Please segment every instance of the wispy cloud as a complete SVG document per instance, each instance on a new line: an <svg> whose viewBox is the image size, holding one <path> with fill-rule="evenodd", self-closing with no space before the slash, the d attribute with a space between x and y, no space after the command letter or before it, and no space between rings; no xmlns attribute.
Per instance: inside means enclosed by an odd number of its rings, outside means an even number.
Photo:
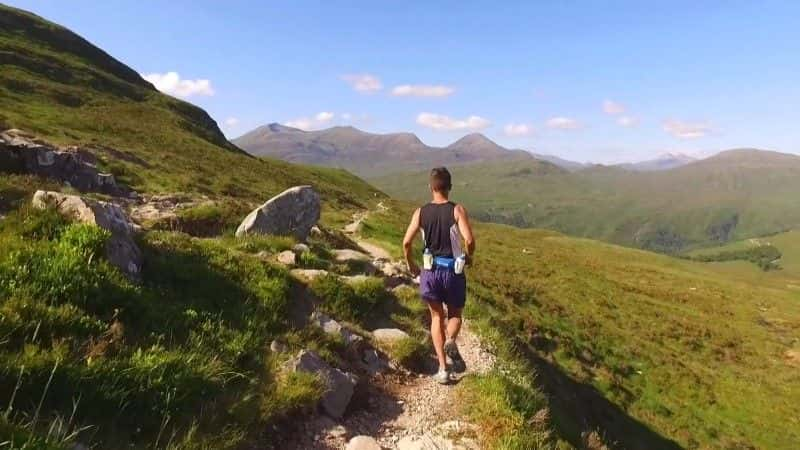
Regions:
<svg viewBox="0 0 800 450"><path fill-rule="evenodd" d="M239 125L239 119L235 117L230 117L224 120L224 126L228 128L233 128Z"/></svg>
<svg viewBox="0 0 800 450"><path fill-rule="evenodd" d="M566 130L572 130L580 128L580 123L574 119L566 117L554 117L547 120L545 124L548 128Z"/></svg>
<svg viewBox="0 0 800 450"><path fill-rule="evenodd" d="M533 133L533 127L526 124L521 124L510 123L505 125L503 129L505 135L511 137L516 137L525 136L529 135Z"/></svg>
<svg viewBox="0 0 800 450"><path fill-rule="evenodd" d="M622 114L626 112L626 108L621 104L611 100L605 100L603 103L603 111L607 114L611 115L615 115Z"/></svg>
<svg viewBox="0 0 800 450"><path fill-rule="evenodd" d="M143 78L153 84L157 90L178 97L185 98L197 95L202 96L212 96L215 92L211 84L210 80L204 79L181 79L179 73L171 71L166 73L158 73L142 74Z"/></svg>
<svg viewBox="0 0 800 450"><path fill-rule="evenodd" d="M456 92L454 87L443 85L411 85L408 84L402 85L395 86L390 93L395 96L433 97L446 97Z"/></svg>
<svg viewBox="0 0 800 450"><path fill-rule="evenodd" d="M617 124L620 124L619 125L627 128L634 127L638 125L639 121L636 117L630 116L620 116L617 120Z"/></svg>
<svg viewBox="0 0 800 450"><path fill-rule="evenodd" d="M703 137L712 132L713 131L710 125L704 122L686 122L678 120L670 120L663 121L663 130L677 138L684 139L693 139Z"/></svg>
<svg viewBox="0 0 800 450"><path fill-rule="evenodd" d="M374 93L382 90L383 86L381 80L376 76L368 74L347 74L341 76L341 79L349 84L355 91L363 93Z"/></svg>
<svg viewBox="0 0 800 450"><path fill-rule="evenodd" d="M491 122L484 118L474 115L469 116L464 119L455 119L445 115L423 112L418 115L416 121L420 125L438 131L462 131L467 130L472 131L476 131L484 129L490 126Z"/></svg>
<svg viewBox="0 0 800 450"><path fill-rule="evenodd" d="M335 117L335 113L323 111L318 113L312 117L303 117L288 121L283 124L289 127L305 130L312 130L322 128L330 124Z"/></svg>

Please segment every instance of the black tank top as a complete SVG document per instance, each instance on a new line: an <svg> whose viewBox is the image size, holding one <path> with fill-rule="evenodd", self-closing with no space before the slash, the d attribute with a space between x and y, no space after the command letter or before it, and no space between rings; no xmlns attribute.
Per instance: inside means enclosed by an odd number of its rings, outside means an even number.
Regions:
<svg viewBox="0 0 800 450"><path fill-rule="evenodd" d="M429 203L420 208L420 226L422 230L425 248L429 249L433 256L451 258L460 256L463 253L461 249L461 238L455 218L454 211L456 204L451 202L441 204Z"/></svg>

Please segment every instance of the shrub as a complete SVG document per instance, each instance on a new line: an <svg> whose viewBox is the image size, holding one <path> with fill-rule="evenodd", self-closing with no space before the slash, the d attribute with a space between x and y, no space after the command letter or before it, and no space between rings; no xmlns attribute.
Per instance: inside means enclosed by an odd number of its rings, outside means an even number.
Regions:
<svg viewBox="0 0 800 450"><path fill-rule="evenodd" d="M381 279L375 278L370 278L350 284L343 282L336 276L332 274L327 274L315 279L310 286L313 293L323 301L322 308L337 318L355 322L363 322L378 305L388 297Z"/></svg>

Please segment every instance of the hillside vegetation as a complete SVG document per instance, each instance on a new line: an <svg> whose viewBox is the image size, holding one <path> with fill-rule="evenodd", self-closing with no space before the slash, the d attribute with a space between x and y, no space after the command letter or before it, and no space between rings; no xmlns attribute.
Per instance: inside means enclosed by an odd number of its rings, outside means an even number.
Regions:
<svg viewBox="0 0 800 450"><path fill-rule="evenodd" d="M610 443L616 442L620 448L654 449L695 448L795 448L800 439L798 365L794 355L800 355L800 290L763 284L717 272L707 265L540 230L524 230L502 225L477 224L476 231L479 247L475 265L469 272L470 286L467 314L485 324L495 338L525 360L549 394L551 414L559 432L580 446L582 430L598 428ZM378 239L397 242L405 218L383 214L370 217L364 230ZM753 273L778 274L782 271L766 273L747 262Z"/></svg>
<svg viewBox="0 0 800 450"><path fill-rule="evenodd" d="M753 150L736 150L722 153L714 157L671 170L643 173L632 172L617 168L599 166L572 173L542 169L536 162L491 163L452 167L454 182L461 201L483 220L520 226L552 229L574 236L595 238L615 243L673 254L694 247L716 244L783 231L800 225L800 160L799 156ZM395 197L418 201L427 198L427 171L370 178L376 185Z"/></svg>
<svg viewBox="0 0 800 450"><path fill-rule="evenodd" d="M288 187L300 184L313 184L325 198L326 212L351 212L364 206L363 200L380 194L357 178L341 170L295 166L282 161L253 158L227 141L212 118L198 107L158 92L134 71L71 31L26 12L0 5L0 128L18 128L58 144L83 146L95 153L103 168L141 193L180 192L222 197L248 204L260 203ZM331 219L345 220L349 215L328 214ZM11 195L0 191L0 197Z"/></svg>

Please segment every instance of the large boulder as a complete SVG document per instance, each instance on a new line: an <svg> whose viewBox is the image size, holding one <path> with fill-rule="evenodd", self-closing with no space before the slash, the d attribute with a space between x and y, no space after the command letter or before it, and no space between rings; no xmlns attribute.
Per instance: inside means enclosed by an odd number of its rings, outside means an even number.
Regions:
<svg viewBox="0 0 800 450"><path fill-rule="evenodd" d="M290 362L290 368L295 372L299 371L317 374L326 383L326 390L321 400L321 406L324 412L334 418L342 417L353 395L358 380L356 376L332 367L313 351L303 350Z"/></svg>
<svg viewBox="0 0 800 450"><path fill-rule="evenodd" d="M39 190L33 195L32 206L41 209L52 208L56 210L63 216L73 221L95 225L110 232L112 237L106 242L106 258L130 278L138 279L140 275L143 259L142 253L133 238L137 228L130 220L119 205L111 203L83 198L79 196Z"/></svg>
<svg viewBox="0 0 800 450"><path fill-rule="evenodd" d="M236 236L252 234L291 235L304 242L312 227L315 226L320 217L321 208L319 194L310 186L295 186L272 198L263 205L248 214L237 229Z"/></svg>
<svg viewBox="0 0 800 450"><path fill-rule="evenodd" d="M77 147L67 147L61 148L37 139L19 130L10 129L0 133L0 171L31 174L58 180L67 184L80 191L92 191L118 196L131 194L130 189L117 183L113 175L108 173L103 173L98 170L96 159L92 153Z"/></svg>

